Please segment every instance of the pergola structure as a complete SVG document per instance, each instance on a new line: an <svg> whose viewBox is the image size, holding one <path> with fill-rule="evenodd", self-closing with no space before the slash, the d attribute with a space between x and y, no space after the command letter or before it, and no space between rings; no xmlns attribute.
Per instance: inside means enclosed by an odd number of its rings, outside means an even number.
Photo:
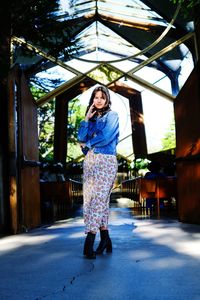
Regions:
<svg viewBox="0 0 200 300"><path fill-rule="evenodd" d="M134 85L138 85L174 103L175 111L177 146L176 152L177 160L177 170L179 194L183 203L180 207L180 220L185 221L192 221L198 223L200 212L200 200L198 196L197 178L191 184L189 190L183 192L182 185L188 179L195 167L198 176L198 159L193 165L193 153L196 158L198 153L199 127L197 120L199 108L198 71L198 30L194 25L192 19L184 17L180 12L180 7L173 5L170 0L157 1L153 0L126 0L122 2L117 0L74 1L73 7L69 8L67 0L62 2L61 10L55 17L59 21L65 20L70 28L78 49L71 53L71 57L67 60L63 57L56 58L48 54L48 52L38 48L29 41L25 41L19 37L13 37L13 46L17 45L17 52L14 59L14 66L10 73L9 84L9 152L12 157L9 177L10 191L7 200L1 200L1 215L0 222L2 229L11 225L12 232L16 232L24 226L30 228L40 225L40 207L38 153L37 118L37 107L43 105L54 98L56 102L54 139L54 159L65 164L67 147L67 126L68 102L93 86L101 82L92 76L93 72L104 67L108 72L113 72L115 76L103 84L107 85L109 89L129 100L132 129L132 140L135 157L147 157L148 153L143 117L142 94ZM30 77L49 70L57 65L66 71L66 77L61 84L41 98L35 101L32 96L27 83ZM188 104L188 94L192 84L196 93L193 99L189 100L195 106L189 110L188 116L184 113ZM20 47L26 47L34 54L30 58L21 53ZM188 214L188 200L193 189L193 206ZM193 134L193 140L189 134L186 124L190 117L190 124ZM149 72L143 73L144 69L156 72L156 80ZM187 178L183 178L182 171L187 166L188 173ZM170 82L170 88L161 88L161 83ZM197 150L188 152L192 146ZM5 221L9 215L9 223ZM190 78L194 79L188 84ZM16 104L18 109L16 114Z"/></svg>
<svg viewBox="0 0 200 300"><path fill-rule="evenodd" d="M74 1L71 8L67 7L68 1L62 1L61 9L55 18L61 22L65 21L72 32L73 38L78 49L71 53L71 57L67 60L63 57L55 58L28 42L16 37L13 38L13 42L25 47L36 55L30 59L20 55L20 46L15 62L21 64L28 77L47 72L57 65L61 69L65 70L66 74L62 84L35 102L40 106L64 92L68 102L73 98L102 79L94 79L93 73L103 68L109 74L115 75L102 83L129 99L126 91L133 89L134 93L141 94L137 87L149 90L165 99L173 101L179 90L189 75L196 60L195 40L193 23L183 17L180 12L180 6L170 5L170 1L160 4L153 2L127 0L123 4L118 1ZM134 106L135 101L129 101L132 113L131 118L133 137L132 141L135 157L146 157L148 152L144 128L138 131L136 119L142 114L142 98L139 111ZM60 149L66 148L66 142L60 146L59 139L55 134L55 159L65 164L67 152ZM62 139L68 135L64 132ZM80 84L83 89L78 89ZM139 136L140 140L134 137Z"/></svg>
<svg viewBox="0 0 200 300"><path fill-rule="evenodd" d="M80 81L85 77L90 76L91 71L105 65L110 69L119 69L120 74L118 80L124 77L128 77L145 85L157 91L171 100L179 92L179 76L184 67L182 61L190 55L196 63L197 57L193 22L189 19L185 18L180 12L180 6L176 7L171 1L165 0L161 2L155 1L151 1L127 0L122 3L119 1L95 1L75 1L71 9L67 8L70 13L66 14L64 10L65 5L56 18L60 21L65 21L71 29L77 48L78 49L70 54L74 60L67 61L62 57L56 59L27 41L22 40L14 36L13 41L23 45L36 54L30 59L20 56L20 50L18 56L15 60L15 63L19 63L26 70L27 74L32 75L51 68L56 64L67 70L71 73L71 78L63 87L65 90ZM164 75L168 77L171 83L171 92L167 94L165 90L159 90L158 86L149 79L143 82L140 77L139 71L146 66L161 71ZM43 99L39 100L38 105L42 104L60 92L60 90L49 94ZM85 69L82 63L88 63L87 71L81 71ZM123 65L123 62L129 63L129 67ZM77 67L77 59L80 63ZM61 1L67 4L68 1Z"/></svg>

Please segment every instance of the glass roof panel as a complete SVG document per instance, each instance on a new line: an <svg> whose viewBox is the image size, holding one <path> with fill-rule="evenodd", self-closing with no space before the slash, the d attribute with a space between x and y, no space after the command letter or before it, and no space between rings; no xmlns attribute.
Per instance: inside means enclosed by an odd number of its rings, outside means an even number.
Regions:
<svg viewBox="0 0 200 300"><path fill-rule="evenodd" d="M146 67L144 67L138 71L133 74L153 84L157 82L162 79L162 78L166 76L164 73L158 70L145 66Z"/></svg>
<svg viewBox="0 0 200 300"><path fill-rule="evenodd" d="M181 69L180 74L178 78L179 84L179 88L182 88L187 79L192 71L194 67L194 63L192 55L189 51L185 56L180 65Z"/></svg>
<svg viewBox="0 0 200 300"><path fill-rule="evenodd" d="M115 33L107 27L97 21L93 23L79 34L76 38L77 44L78 49L79 47L79 51L92 51L95 49L96 51L100 50L105 51L109 53L115 54L119 57L125 57L133 55L139 52L139 49L135 47ZM147 58L144 56L138 56L137 58L143 59Z"/></svg>
<svg viewBox="0 0 200 300"><path fill-rule="evenodd" d="M165 26L168 24L159 14L154 11L149 7L139 0L123 0L123 2L120 0L101 0L95 1L73 0L72 1L66 0L60 0L60 14L67 19L76 17L80 17L86 14L96 13L97 11L101 15L114 16L121 19L123 23L124 18L127 21L148 24L150 23ZM69 11L69 14L65 14L66 11Z"/></svg>
<svg viewBox="0 0 200 300"><path fill-rule="evenodd" d="M146 23L146 22L150 23L166 25L166 22L163 22L163 20L160 16L139 0L132 1L128 0L123 1L123 2L119 0L117 1L112 1L109 0L105 1L98 1L98 12L103 15L104 13L109 14L112 16L114 15L123 19L124 19L125 16L126 20L128 20L134 22L141 22Z"/></svg>
<svg viewBox="0 0 200 300"><path fill-rule="evenodd" d="M89 72L99 64L95 63L91 63L87 62L87 59L89 60L91 59L95 60L96 59L91 57L96 57L96 52L92 52L88 54L86 54L81 56L81 58L86 60L86 61L79 60L77 59L73 59L65 63L68 65L74 68L77 68L78 70L82 70L82 73L87 73Z"/></svg>
<svg viewBox="0 0 200 300"><path fill-rule="evenodd" d="M55 66L45 71L40 71L42 72L37 73L37 77L50 79L55 80L62 80L62 84L65 81L67 81L75 77L76 75L69 71L59 66Z"/></svg>

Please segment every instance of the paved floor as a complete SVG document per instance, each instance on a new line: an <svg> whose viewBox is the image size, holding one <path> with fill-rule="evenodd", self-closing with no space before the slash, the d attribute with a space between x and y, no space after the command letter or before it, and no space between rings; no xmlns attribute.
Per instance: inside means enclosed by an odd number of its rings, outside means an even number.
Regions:
<svg viewBox="0 0 200 300"><path fill-rule="evenodd" d="M81 214L74 218L58 222L51 226L35 229L27 233L0 238L0 266L1 270L0 285L0 300L61 300L65 299L74 300L82 299L86 300L149 300L200 300L200 226L180 223L175 219L163 218L159 219L153 219L134 213L132 208L128 207L122 198L119 204L111 207L110 232L113 242L113 253L100 256L95 260L87 260L81 255L85 236L83 222ZM96 246L99 239L99 234L96 239Z"/></svg>

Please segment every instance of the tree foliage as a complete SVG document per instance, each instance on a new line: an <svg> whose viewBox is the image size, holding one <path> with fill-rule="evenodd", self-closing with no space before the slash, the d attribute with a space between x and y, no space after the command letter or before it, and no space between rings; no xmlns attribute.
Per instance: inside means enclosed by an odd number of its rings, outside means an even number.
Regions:
<svg viewBox="0 0 200 300"><path fill-rule="evenodd" d="M174 120L173 120L170 125L169 128L166 133L163 139L162 140L162 150L174 149L176 146L175 129L175 124Z"/></svg>
<svg viewBox="0 0 200 300"><path fill-rule="evenodd" d="M53 155L54 133L55 109L55 98L44 105L39 107L38 108L38 127L39 145L39 149L40 161L53 161ZM79 98L75 98L69 102L68 107L68 120L65 121L68 122L67 134L68 150L67 149L68 156L67 161L73 160L82 155L80 148L77 142L77 134L80 122L84 118L86 107L80 104ZM43 96L46 92L42 89L37 88L39 87L32 86L31 89L33 95L36 100Z"/></svg>
<svg viewBox="0 0 200 300"><path fill-rule="evenodd" d="M20 61L21 57L35 55L35 53L31 52L15 41L14 46L11 53L11 42L13 37L23 38L26 41L42 49L42 50L55 57L59 57L63 56L65 58L69 57L71 51L75 51L75 47L72 37L71 39L72 26L68 26L66 21L60 21L58 13L59 9L59 0L12 0L0 5L0 24L3 29L0 34L0 58L1 80L6 77L12 64L17 63L24 63ZM68 15L67 11L64 15Z"/></svg>
<svg viewBox="0 0 200 300"><path fill-rule="evenodd" d="M95 80L97 80L102 83L105 84L114 80L115 80L121 76L122 74L121 72L115 69L110 66L105 65L101 65L100 67L94 70L88 74L88 76Z"/></svg>
<svg viewBox="0 0 200 300"><path fill-rule="evenodd" d="M200 0L170 0L175 4L180 4L181 6L181 10L184 16L186 17L190 17L194 18L198 17L199 19L199 10Z"/></svg>
<svg viewBox="0 0 200 300"><path fill-rule="evenodd" d="M68 112L68 144L67 157L68 155L67 161L73 160L82 155L82 153L80 147L77 142L77 134L80 122L84 119L86 108L85 106L81 105L79 99L75 98L69 102Z"/></svg>
<svg viewBox="0 0 200 300"><path fill-rule="evenodd" d="M55 98L44 105L39 107L38 108L38 127L39 147L39 151L40 161L53 161L53 151L54 135L54 131L55 109ZM38 99L43 96L45 92L44 91L43 89L39 89L32 85L31 90L33 95L35 99Z"/></svg>
<svg viewBox="0 0 200 300"><path fill-rule="evenodd" d="M60 22L58 17L59 5L59 0L12 0L10 5L11 25L11 32L12 36L22 37L26 40L44 49L47 49L47 52L55 56L64 55L68 55L69 51L72 47L71 36L71 28L67 25L65 21Z"/></svg>

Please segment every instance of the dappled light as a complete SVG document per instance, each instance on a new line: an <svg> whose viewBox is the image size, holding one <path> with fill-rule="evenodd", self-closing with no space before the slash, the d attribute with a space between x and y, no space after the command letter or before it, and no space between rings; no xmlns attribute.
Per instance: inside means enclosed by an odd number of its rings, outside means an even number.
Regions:
<svg viewBox="0 0 200 300"><path fill-rule="evenodd" d="M4 287L1 291L9 296L16 291L16 286L20 283L19 297L15 295L15 299L22 299L33 295L34 299L53 298L60 299L70 294L75 299L89 299L93 299L93 295L107 296L107 290L112 299L123 299L126 294L131 299L136 296L145 299L155 299L155 294L159 287L162 287L162 294L159 289L159 295L166 295L168 299L175 299L180 290L181 282L181 289L187 297L182 299L186 300L190 295L193 300L199 292L198 288L200 248L200 229L198 225L182 224L175 220L168 218L158 219L143 215L137 215L132 207L119 206L113 203L110 210L110 233L113 244L113 253L100 255L97 259L91 262L83 257L84 226L82 215L82 205L77 212L77 215L72 218L59 221L51 225L33 230L29 232L15 236L9 236L0 240L0 246L2 250L0 256L1 264L4 275L0 280ZM121 204L129 200L121 199ZM97 244L100 236L97 234ZM83 288L86 292L82 295ZM112 286L112 292L109 291Z"/></svg>
<svg viewBox="0 0 200 300"><path fill-rule="evenodd" d="M163 245L167 245L171 249L176 252L181 254L185 254L195 258L200 258L200 230L199 226L193 226L194 232L191 234L186 230L191 228L191 225L178 223L178 222L166 222L159 221L155 222L155 221L146 220L144 221L139 221L137 224L137 221L134 223L137 227L136 231L141 237L146 239L150 239L156 244Z"/></svg>

